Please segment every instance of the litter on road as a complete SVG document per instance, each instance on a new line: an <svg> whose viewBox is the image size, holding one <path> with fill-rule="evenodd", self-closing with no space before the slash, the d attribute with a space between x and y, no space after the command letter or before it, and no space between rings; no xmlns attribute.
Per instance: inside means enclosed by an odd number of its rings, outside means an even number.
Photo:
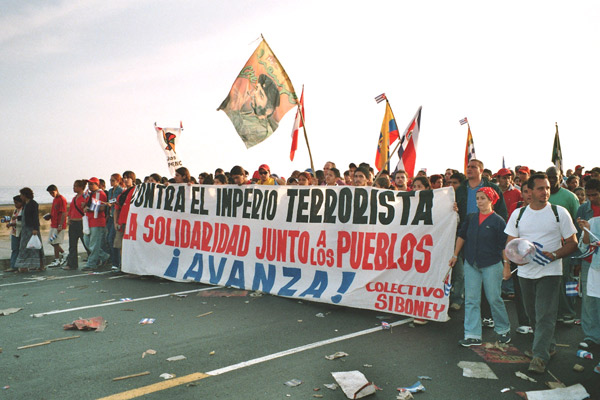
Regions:
<svg viewBox="0 0 600 400"><path fill-rule="evenodd" d="M144 351L142 355L142 358L144 358L147 354L151 355L155 355L157 353L156 350L151 349L147 349L149 350Z"/></svg>
<svg viewBox="0 0 600 400"><path fill-rule="evenodd" d="M23 309L21 308L9 308L1 310L0 311L0 316L6 316L17 312Z"/></svg>
<svg viewBox="0 0 600 400"><path fill-rule="evenodd" d="M139 324L145 325L149 324L153 324L155 321L155 319L153 318L142 318L144 319L140 320Z"/></svg>
<svg viewBox="0 0 600 400"><path fill-rule="evenodd" d="M142 376L149 375L150 373L149 371L145 371L140 373L134 374L118 377L112 379L112 381L116 381L133 378Z"/></svg>
<svg viewBox="0 0 600 400"><path fill-rule="evenodd" d="M294 387L298 386L303 383L301 380L297 379L292 379L284 383L286 386L290 387Z"/></svg>
<svg viewBox="0 0 600 400"><path fill-rule="evenodd" d="M176 375L168 373L164 373L158 376L166 380L169 379L175 378L176 376Z"/></svg>
<svg viewBox="0 0 600 400"><path fill-rule="evenodd" d="M175 356L167 358L167 361L178 361L188 359L183 355L177 355L179 356Z"/></svg>
<svg viewBox="0 0 600 400"><path fill-rule="evenodd" d="M343 357L347 356L350 354L343 352L336 352L336 353L329 355L325 356L326 359L331 360L332 360Z"/></svg>
<svg viewBox="0 0 600 400"><path fill-rule="evenodd" d="M63 330L95 330L96 332L100 332L104 331L107 325L106 320L102 317L94 317L87 319L79 319L74 321L70 324L63 325Z"/></svg>
<svg viewBox="0 0 600 400"><path fill-rule="evenodd" d="M420 381L418 381L412 385L408 387L397 388L397 390L401 392L406 391L410 391L408 392L415 393L425 391L425 388Z"/></svg>
<svg viewBox="0 0 600 400"><path fill-rule="evenodd" d="M352 399L358 399L375 393L377 389L373 382L369 382L365 376L360 371L354 370L356 371L350 371L332 372L331 374L343 391L347 398Z"/></svg>
<svg viewBox="0 0 600 400"><path fill-rule="evenodd" d="M211 312L208 312L201 314L196 317L200 318L198 317L203 317L209 315L213 313L213 311L209 311Z"/></svg>
<svg viewBox="0 0 600 400"><path fill-rule="evenodd" d="M530 391L526 392L527 398L529 400L581 400L589 398L589 394L584 387L580 384L576 384L565 388L559 388L548 390L534 391Z"/></svg>
<svg viewBox="0 0 600 400"><path fill-rule="evenodd" d="M529 381L536 383L538 382L534 379L519 371L518 371L514 373L516 374L515 375L520 378L524 380Z"/></svg>
<svg viewBox="0 0 600 400"><path fill-rule="evenodd" d="M457 364L457 366L463 369L463 376L466 377L482 379L499 379L486 363L480 362L472 362L462 361Z"/></svg>

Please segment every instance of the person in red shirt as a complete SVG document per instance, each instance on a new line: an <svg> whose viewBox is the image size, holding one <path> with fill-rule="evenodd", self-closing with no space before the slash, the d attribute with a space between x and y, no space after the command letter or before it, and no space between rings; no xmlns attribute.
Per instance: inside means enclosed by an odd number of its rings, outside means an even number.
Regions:
<svg viewBox="0 0 600 400"><path fill-rule="evenodd" d="M506 168L502 168L495 175L498 181L498 185L503 194L504 201L506 206L506 209L509 210L514 207L515 204L522 200L521 191L515 187L512 183L512 172Z"/></svg>
<svg viewBox="0 0 600 400"><path fill-rule="evenodd" d="M113 265L112 270L116 272L120 271L121 267L122 244L131 202L131 199L135 191L136 174L131 171L125 171L123 174L123 181L125 188L118 198L115 206L114 219L115 228L116 232L113 247L120 250L119 262L118 265Z"/></svg>
<svg viewBox="0 0 600 400"><path fill-rule="evenodd" d="M73 190L75 194L69 206L68 216L69 236L69 251L67 259L67 264L61 268L67 270L78 270L78 243L80 239L84 246L84 247L89 254L89 252L84 242L83 226L82 221L84 214L83 210L87 201L84 192L86 185L86 180L76 180L73 185Z"/></svg>
<svg viewBox="0 0 600 400"><path fill-rule="evenodd" d="M84 242L90 251L87 264L82 270L86 271L95 270L111 258L109 254L102 250L102 244L106 236L106 221L105 212L107 197L104 191L100 189L100 183L98 178L93 177L88 180L88 186L90 193L86 204L83 210L88 221L90 232L84 236Z"/></svg>
<svg viewBox="0 0 600 400"><path fill-rule="evenodd" d="M66 263L66 255L61 245L64 241L64 233L67 226L67 201L65 197L60 194L56 185L52 184L47 187L48 193L53 197L53 201L49 218L51 222L51 228L49 234L49 243L53 246L55 259L48 267L56 267Z"/></svg>

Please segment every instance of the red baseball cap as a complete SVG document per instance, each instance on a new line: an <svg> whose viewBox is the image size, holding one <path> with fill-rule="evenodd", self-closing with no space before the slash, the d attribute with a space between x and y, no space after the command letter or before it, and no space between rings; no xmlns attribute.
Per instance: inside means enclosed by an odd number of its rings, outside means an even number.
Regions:
<svg viewBox="0 0 600 400"><path fill-rule="evenodd" d="M530 174L530 170L527 166L524 166L520 167L518 171L519 173L523 173Z"/></svg>
<svg viewBox="0 0 600 400"><path fill-rule="evenodd" d="M262 169L268 171L270 174L270 168L267 164L263 164L259 166L258 170Z"/></svg>
<svg viewBox="0 0 600 400"><path fill-rule="evenodd" d="M581 165L577 165L575 168L575 170L584 169L585 167Z"/></svg>
<svg viewBox="0 0 600 400"><path fill-rule="evenodd" d="M88 178L88 183L93 183L97 185L101 184L100 183L99 179L97 177L93 177L89 179Z"/></svg>
<svg viewBox="0 0 600 400"><path fill-rule="evenodd" d="M495 175L496 176L503 176L512 175L511 171L509 169L505 168L501 168Z"/></svg>

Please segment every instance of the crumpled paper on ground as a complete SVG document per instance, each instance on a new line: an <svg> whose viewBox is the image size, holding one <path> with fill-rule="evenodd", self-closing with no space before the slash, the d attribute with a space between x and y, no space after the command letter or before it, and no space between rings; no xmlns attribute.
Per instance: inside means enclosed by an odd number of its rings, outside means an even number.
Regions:
<svg viewBox="0 0 600 400"><path fill-rule="evenodd" d="M96 332L102 332L106 328L107 324L106 320L102 317L95 317L87 319L79 319L72 322L74 323L63 325L63 329L68 330L96 330Z"/></svg>
<svg viewBox="0 0 600 400"><path fill-rule="evenodd" d="M345 371L341 372L333 372L331 373L333 377L342 389L348 399L359 399L375 393L376 391L376 387L373 383L368 381L364 374L359 371Z"/></svg>
<svg viewBox="0 0 600 400"><path fill-rule="evenodd" d="M457 366L463 369L463 376L473 378L495 379L499 379L486 363L480 362L474 362L462 361L457 364Z"/></svg>
<svg viewBox="0 0 600 400"><path fill-rule="evenodd" d="M580 384L576 384L565 388L558 388L549 390L531 391L526 392L528 400L581 400L589 398L589 395L584 387Z"/></svg>

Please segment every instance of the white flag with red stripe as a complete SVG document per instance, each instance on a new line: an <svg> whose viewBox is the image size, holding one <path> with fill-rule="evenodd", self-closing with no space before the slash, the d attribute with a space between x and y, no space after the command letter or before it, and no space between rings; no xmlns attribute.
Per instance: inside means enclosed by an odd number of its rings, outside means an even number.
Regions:
<svg viewBox="0 0 600 400"><path fill-rule="evenodd" d="M290 155L290 160L293 161L295 153L297 149L298 137L299 129L304 126L303 121L304 117L303 94L303 88L301 97L299 102L294 124L292 135L292 141Z"/></svg>

